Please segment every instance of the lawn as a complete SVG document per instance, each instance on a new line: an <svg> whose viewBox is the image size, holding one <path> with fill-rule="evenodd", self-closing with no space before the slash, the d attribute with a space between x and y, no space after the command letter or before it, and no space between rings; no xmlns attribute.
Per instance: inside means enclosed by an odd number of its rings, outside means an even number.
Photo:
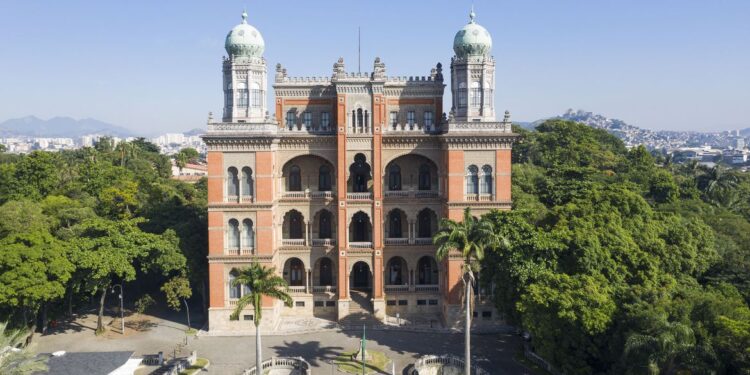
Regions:
<svg viewBox="0 0 750 375"><path fill-rule="evenodd" d="M190 375L198 373L202 368L206 367L209 363L208 359L202 358L197 358L195 363L191 366L184 370L180 372L180 375Z"/></svg>
<svg viewBox="0 0 750 375"><path fill-rule="evenodd" d="M352 374L361 374L362 370L362 364L360 360L352 360L351 357L355 352L345 352L338 356L334 361L340 371ZM372 358L366 364L367 369L366 374L373 374L385 371L385 367L390 361L384 353L370 350L368 352Z"/></svg>

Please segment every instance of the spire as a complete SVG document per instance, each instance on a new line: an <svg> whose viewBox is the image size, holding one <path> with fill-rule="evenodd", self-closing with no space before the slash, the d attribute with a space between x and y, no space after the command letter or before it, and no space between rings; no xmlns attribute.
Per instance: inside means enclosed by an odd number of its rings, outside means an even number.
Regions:
<svg viewBox="0 0 750 375"><path fill-rule="evenodd" d="M470 19L470 23L472 24L476 23L475 22L476 15L474 11L474 7L472 3L470 14L469 15Z"/></svg>
<svg viewBox="0 0 750 375"><path fill-rule="evenodd" d="M243 12L241 16L242 18L242 24L247 24L247 20L248 14L247 15L246 10L243 9Z"/></svg>

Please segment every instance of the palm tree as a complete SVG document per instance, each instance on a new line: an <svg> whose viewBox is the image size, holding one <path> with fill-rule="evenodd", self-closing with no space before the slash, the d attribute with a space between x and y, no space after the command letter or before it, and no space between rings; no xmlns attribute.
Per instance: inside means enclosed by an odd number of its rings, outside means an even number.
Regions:
<svg viewBox="0 0 750 375"><path fill-rule="evenodd" d="M29 333L25 330L7 330L7 323L0 323L0 373L11 375L25 375L45 371L48 369L46 363L46 358L34 355L28 348L19 348L22 344Z"/></svg>
<svg viewBox="0 0 750 375"><path fill-rule="evenodd" d="M693 330L688 326L679 322L663 322L653 334L631 334L627 339L625 345L625 356L636 360L640 356L644 362L647 372L651 374L662 374L669 375L677 373L681 370L696 369L705 365L705 360L714 358L714 352L709 348L697 344Z"/></svg>
<svg viewBox="0 0 750 375"><path fill-rule="evenodd" d="M440 229L433 238L433 242L438 245L436 256L439 260L446 258L453 250L459 250L464 260L462 279L465 285L465 365L464 374L471 374L470 340L471 318L472 285L475 280L474 273L479 269L479 263L484 257L485 249L496 248L504 245L507 241L495 231L493 225L488 220L478 219L471 215L471 210L467 207L464 211L463 221L459 222L443 218L440 223Z"/></svg>
<svg viewBox="0 0 750 375"><path fill-rule="evenodd" d="M242 286L247 286L247 292L239 300L230 318L233 320L238 320L240 314L248 304L252 304L254 308L253 320L256 330L256 373L262 373L261 361L262 363L260 326L262 315L262 297L266 296L283 301L287 307L292 307L293 300L290 295L286 292L288 285L286 281L281 277L275 274L275 267L267 268L253 261L249 267L240 269L233 269L231 273L235 278L232 283L233 287Z"/></svg>

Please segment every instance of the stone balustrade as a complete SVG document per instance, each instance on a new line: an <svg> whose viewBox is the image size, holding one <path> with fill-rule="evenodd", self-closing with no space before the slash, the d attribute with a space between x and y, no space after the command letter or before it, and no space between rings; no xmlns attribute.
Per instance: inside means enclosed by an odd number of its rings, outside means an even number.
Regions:
<svg viewBox="0 0 750 375"><path fill-rule="evenodd" d="M243 375L260 375L264 374L291 375L311 375L310 364L300 357L272 357L272 358L261 363L261 371L257 371L256 367L253 367L243 372Z"/></svg>
<svg viewBox="0 0 750 375"><path fill-rule="evenodd" d="M409 285L385 285L384 288L385 288L385 292L408 292L409 290Z"/></svg>
<svg viewBox="0 0 750 375"><path fill-rule="evenodd" d="M337 291L337 287L335 286L313 286L313 292L316 293L336 293Z"/></svg>
<svg viewBox="0 0 750 375"><path fill-rule="evenodd" d="M335 239L312 239L312 245L315 246L333 246L337 243Z"/></svg>
<svg viewBox="0 0 750 375"><path fill-rule="evenodd" d="M373 247L373 243L371 242L350 242L349 245L350 248L368 249Z"/></svg>
<svg viewBox="0 0 750 375"><path fill-rule="evenodd" d="M409 245L409 239L407 238L387 238L384 240L386 245L397 246Z"/></svg>
<svg viewBox="0 0 750 375"><path fill-rule="evenodd" d="M371 200L373 197L373 193L371 192L347 192L347 199L352 200Z"/></svg>
<svg viewBox="0 0 750 375"><path fill-rule="evenodd" d="M418 292L439 292L439 285L415 285L415 291Z"/></svg>
<svg viewBox="0 0 750 375"><path fill-rule="evenodd" d="M464 196L465 201L487 202L490 202L494 200L494 198L492 194L468 194Z"/></svg>
<svg viewBox="0 0 750 375"><path fill-rule="evenodd" d="M464 365L465 363L463 359L452 355L443 355L439 356L431 355L421 357L415 364L413 368L407 373L410 375L440 375L452 374L459 375L463 374ZM472 365L471 368L471 375L490 375L488 372L476 366Z"/></svg>
<svg viewBox="0 0 750 375"><path fill-rule="evenodd" d="M293 246L298 247L305 246L305 240L303 239L282 239L282 245L285 246Z"/></svg>

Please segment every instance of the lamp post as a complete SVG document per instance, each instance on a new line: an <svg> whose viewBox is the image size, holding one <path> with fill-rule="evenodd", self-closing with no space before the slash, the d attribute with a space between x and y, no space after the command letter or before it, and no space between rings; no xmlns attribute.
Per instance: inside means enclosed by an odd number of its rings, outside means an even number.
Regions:
<svg viewBox="0 0 750 375"><path fill-rule="evenodd" d="M124 318L123 299L123 289L122 284L116 284L111 287L111 292L114 293L115 291L115 287L119 287L120 289L119 298L120 302L121 324L121 334L123 334L124 336L125 330Z"/></svg>

